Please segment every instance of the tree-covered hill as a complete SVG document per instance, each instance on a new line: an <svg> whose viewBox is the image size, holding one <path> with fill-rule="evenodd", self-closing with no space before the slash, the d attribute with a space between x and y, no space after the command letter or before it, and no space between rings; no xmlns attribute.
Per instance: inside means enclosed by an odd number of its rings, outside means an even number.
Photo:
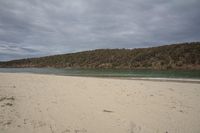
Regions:
<svg viewBox="0 0 200 133"><path fill-rule="evenodd" d="M102 49L66 54L50 56L45 57L35 58L16 60L5 62L0 62L0 67L54 67L67 68L65 67L74 68L102 68L125 69L200 69L200 42L193 42L191 43L187 43L167 45L163 46L148 48L126 49Z"/></svg>

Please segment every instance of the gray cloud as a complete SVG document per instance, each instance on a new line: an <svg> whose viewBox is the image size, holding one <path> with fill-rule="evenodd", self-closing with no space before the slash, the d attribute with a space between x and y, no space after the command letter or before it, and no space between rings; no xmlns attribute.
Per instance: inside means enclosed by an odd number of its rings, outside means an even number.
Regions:
<svg viewBox="0 0 200 133"><path fill-rule="evenodd" d="M130 48L154 46L162 44L166 44L189 41L199 41L200 35L200 1L198 0L123 0L125 1L117 0L48 0L19 0L15 1L11 0L0 0L0 60L6 60L39 56L54 54L58 54L100 48Z"/></svg>

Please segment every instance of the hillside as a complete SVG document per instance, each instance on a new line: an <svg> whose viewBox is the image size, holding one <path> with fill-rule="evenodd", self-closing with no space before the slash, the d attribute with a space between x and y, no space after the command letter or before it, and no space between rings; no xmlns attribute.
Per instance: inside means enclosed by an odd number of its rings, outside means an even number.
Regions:
<svg viewBox="0 0 200 133"><path fill-rule="evenodd" d="M35 58L16 60L5 62L0 62L0 67L48 67L71 68L102 68L125 69L181 69L196 69L200 70L200 42L194 42L190 43L175 44L162 46L149 48L127 49L100 49L91 51L87 51L60 55L49 56L45 57Z"/></svg>

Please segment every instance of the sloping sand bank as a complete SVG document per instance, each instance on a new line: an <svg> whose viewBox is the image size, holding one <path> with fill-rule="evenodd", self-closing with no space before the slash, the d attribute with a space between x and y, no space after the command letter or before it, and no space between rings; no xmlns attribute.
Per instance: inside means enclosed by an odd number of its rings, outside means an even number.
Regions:
<svg viewBox="0 0 200 133"><path fill-rule="evenodd" d="M0 133L200 133L200 83L178 82L164 82L141 80L127 80L103 78L71 77L65 76L46 75L28 74L0 73Z"/></svg>

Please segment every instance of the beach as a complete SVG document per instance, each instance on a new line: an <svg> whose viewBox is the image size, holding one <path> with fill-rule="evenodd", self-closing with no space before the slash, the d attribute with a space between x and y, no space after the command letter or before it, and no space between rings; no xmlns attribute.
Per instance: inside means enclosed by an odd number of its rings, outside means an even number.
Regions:
<svg viewBox="0 0 200 133"><path fill-rule="evenodd" d="M200 83L187 81L178 82L169 80L168 81L137 79L105 78L85 77L65 76L19 73L0 73L0 133L200 133Z"/></svg>

